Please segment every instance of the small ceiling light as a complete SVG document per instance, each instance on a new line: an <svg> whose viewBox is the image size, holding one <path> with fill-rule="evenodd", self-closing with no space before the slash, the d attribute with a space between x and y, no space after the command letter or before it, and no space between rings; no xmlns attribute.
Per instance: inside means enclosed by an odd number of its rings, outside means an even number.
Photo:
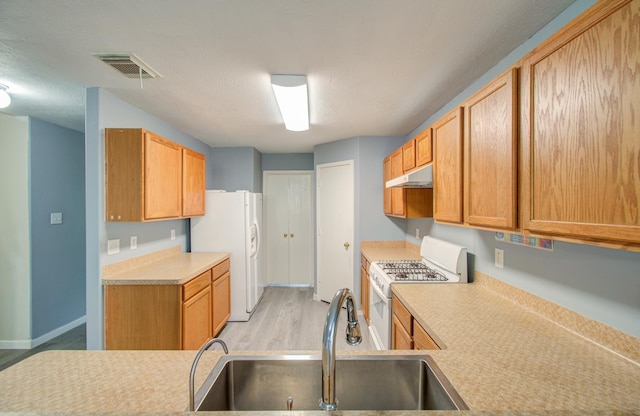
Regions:
<svg viewBox="0 0 640 416"><path fill-rule="evenodd" d="M309 129L308 97L306 76L302 75L272 75L271 80L272 88L287 130L294 131L304 131Z"/></svg>
<svg viewBox="0 0 640 416"><path fill-rule="evenodd" d="M5 84L0 84L0 109L8 107L11 103L11 98L9 94L7 92L8 88Z"/></svg>

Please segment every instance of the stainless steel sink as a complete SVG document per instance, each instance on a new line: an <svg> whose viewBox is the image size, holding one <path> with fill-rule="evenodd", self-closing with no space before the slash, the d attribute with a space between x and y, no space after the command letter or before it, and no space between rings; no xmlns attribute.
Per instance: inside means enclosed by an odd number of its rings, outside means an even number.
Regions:
<svg viewBox="0 0 640 416"><path fill-rule="evenodd" d="M213 369L195 397L196 411L252 411L287 410L288 400L292 399L291 410L319 410L319 401L322 394L321 356L299 355L280 355L276 356L223 356ZM379 355L339 356L336 365L336 395L339 410L467 410L465 403L429 356L405 355L401 356Z"/></svg>

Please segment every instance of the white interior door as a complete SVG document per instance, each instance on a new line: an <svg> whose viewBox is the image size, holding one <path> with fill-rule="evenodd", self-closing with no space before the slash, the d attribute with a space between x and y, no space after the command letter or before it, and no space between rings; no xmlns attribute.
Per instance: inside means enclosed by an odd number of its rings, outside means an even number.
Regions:
<svg viewBox="0 0 640 416"><path fill-rule="evenodd" d="M289 175L289 284L296 285L313 286L313 240L312 191L311 187L312 177L311 173L303 175Z"/></svg>
<svg viewBox="0 0 640 416"><path fill-rule="evenodd" d="M289 268L288 259L289 255L288 218L288 199L289 179L287 175L277 175L265 175L263 189L264 223L265 243L263 247L266 261L266 283L274 285L285 284L289 284Z"/></svg>
<svg viewBox="0 0 640 416"><path fill-rule="evenodd" d="M354 206L354 175L353 160L341 162L318 165L316 183L317 207L317 259L318 297L322 300L329 302L337 290L346 287L354 290L353 261Z"/></svg>
<svg viewBox="0 0 640 416"><path fill-rule="evenodd" d="M312 191L313 171L265 171L263 180L264 222L264 247L266 270L266 282L270 285L280 285L313 286L313 196Z"/></svg>

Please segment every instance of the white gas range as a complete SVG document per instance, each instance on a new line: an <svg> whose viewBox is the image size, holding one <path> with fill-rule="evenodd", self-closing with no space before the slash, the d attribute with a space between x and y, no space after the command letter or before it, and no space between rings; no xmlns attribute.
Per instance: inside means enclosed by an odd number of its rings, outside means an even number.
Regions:
<svg viewBox="0 0 640 416"><path fill-rule="evenodd" d="M371 263L369 270L370 282L370 329L375 343L378 349L389 349L391 344L391 322L392 318L391 301L391 285L407 283L468 283L467 260L467 249L462 246L428 236L424 236L420 249L421 260L384 260Z"/></svg>

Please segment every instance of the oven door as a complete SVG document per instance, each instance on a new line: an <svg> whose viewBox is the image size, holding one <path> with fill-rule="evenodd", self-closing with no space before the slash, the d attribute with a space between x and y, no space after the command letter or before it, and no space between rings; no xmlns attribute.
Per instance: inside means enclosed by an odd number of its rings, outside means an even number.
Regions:
<svg viewBox="0 0 640 416"><path fill-rule="evenodd" d="M391 308L390 301L375 284L370 284L370 331L375 344L378 349L390 349L391 318Z"/></svg>

